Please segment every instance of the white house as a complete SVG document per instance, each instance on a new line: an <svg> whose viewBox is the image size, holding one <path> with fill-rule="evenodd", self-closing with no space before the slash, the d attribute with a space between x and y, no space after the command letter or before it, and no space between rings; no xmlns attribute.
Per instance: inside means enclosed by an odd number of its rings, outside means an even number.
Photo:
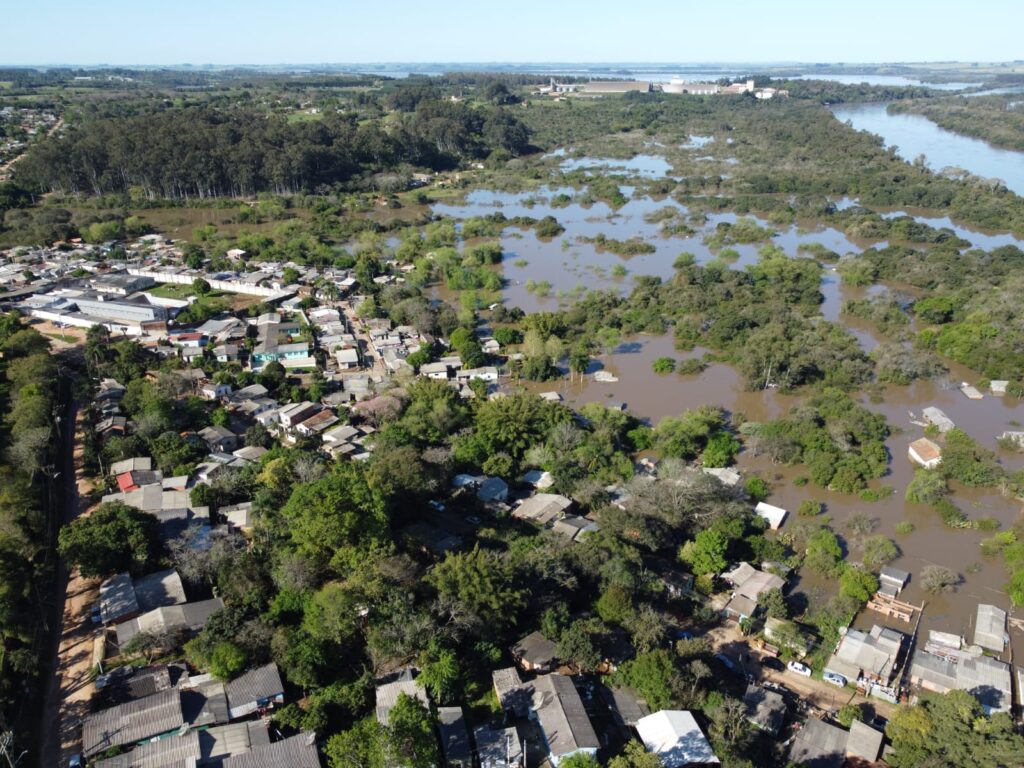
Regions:
<svg viewBox="0 0 1024 768"><path fill-rule="evenodd" d="M908 453L911 460L923 467L927 469L932 469L938 466L941 462L941 450L939 446L927 438L921 438L909 444Z"/></svg>
<svg viewBox="0 0 1024 768"><path fill-rule="evenodd" d="M760 501L755 508L755 513L767 521L771 530L777 530L782 524L788 514L786 510Z"/></svg>

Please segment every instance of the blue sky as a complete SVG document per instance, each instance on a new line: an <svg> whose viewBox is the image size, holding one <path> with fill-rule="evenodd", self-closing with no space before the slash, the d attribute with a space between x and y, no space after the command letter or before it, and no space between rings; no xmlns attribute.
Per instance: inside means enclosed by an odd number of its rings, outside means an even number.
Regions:
<svg viewBox="0 0 1024 768"><path fill-rule="evenodd" d="M736 1L728 3L657 0L520 0L498 3L481 0L276 0L41 0L9 3L0 13L3 36L0 64L239 64L348 62L764 62L1000 61L1024 58L1024 3L1019 0L985 0L969 3L958 0L861 0L847 4L818 0Z"/></svg>

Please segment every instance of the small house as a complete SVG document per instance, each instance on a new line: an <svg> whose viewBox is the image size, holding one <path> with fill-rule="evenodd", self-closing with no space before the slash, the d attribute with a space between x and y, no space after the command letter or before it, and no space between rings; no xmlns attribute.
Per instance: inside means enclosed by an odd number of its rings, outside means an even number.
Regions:
<svg viewBox="0 0 1024 768"><path fill-rule="evenodd" d="M683 710L661 710L640 720L637 724L636 730L648 751L658 756L664 768L683 768L687 766L716 764L720 762L691 712Z"/></svg>
<svg viewBox="0 0 1024 768"><path fill-rule="evenodd" d="M772 735L776 735L782 727L787 711L787 707L784 699L781 694L758 685L749 684L743 699L746 719L757 728Z"/></svg>
<svg viewBox="0 0 1024 768"><path fill-rule="evenodd" d="M534 632L519 640L511 649L513 657L523 670L527 672L546 672L550 670L557 655L557 647L555 643L547 638L540 632Z"/></svg>
<svg viewBox="0 0 1024 768"><path fill-rule="evenodd" d="M977 608L974 636L974 644L984 649L1000 654L1004 651L1009 638L1006 632L1007 612L991 604L979 604Z"/></svg>
<svg viewBox="0 0 1024 768"><path fill-rule="evenodd" d="M540 675L534 682L531 716L537 720L544 739L548 760L555 768L564 760L574 755L586 754L595 755L601 744L590 721L587 711L571 677L555 674Z"/></svg>
<svg viewBox="0 0 1024 768"><path fill-rule="evenodd" d="M758 502L754 510L756 514L768 522L769 527L773 530L777 530L782 524L788 514L786 510L763 502Z"/></svg>
<svg viewBox="0 0 1024 768"><path fill-rule="evenodd" d="M955 424L943 411L936 407L931 406L923 409L922 413L925 421L929 424L935 426L940 433L944 434L954 428Z"/></svg>
<svg viewBox="0 0 1024 768"><path fill-rule="evenodd" d="M198 432L199 437L204 441L211 452L229 453L238 447L238 436L228 428L220 425L215 425L206 427Z"/></svg>
<svg viewBox="0 0 1024 768"><path fill-rule="evenodd" d="M529 710L531 694L529 690L523 683L515 666L492 671L492 682L500 707L504 712L511 713L514 717L525 718Z"/></svg>
<svg viewBox="0 0 1024 768"><path fill-rule="evenodd" d="M926 438L920 438L909 445L908 452L910 459L919 465L927 469L932 469L938 466L941 462L941 450L938 445Z"/></svg>
<svg viewBox="0 0 1024 768"><path fill-rule="evenodd" d="M906 571L889 566L886 566L881 569L879 576L879 581L880 585L879 592L884 595L890 597L895 597L904 589L910 578L910 573Z"/></svg>
<svg viewBox="0 0 1024 768"><path fill-rule="evenodd" d="M443 764L446 768L473 768L473 752L462 708L457 706L438 707L437 711L438 721L438 728L441 745Z"/></svg>
<svg viewBox="0 0 1024 768"><path fill-rule="evenodd" d="M376 718L383 727L388 725L390 712L397 703L400 695L404 694L420 701L424 707L429 707L430 703L425 689L414 681L414 672L411 668L407 668L387 682L378 685L376 689Z"/></svg>
<svg viewBox="0 0 1024 768"><path fill-rule="evenodd" d="M520 768L523 764L522 742L515 727L495 728L488 726L479 726L473 732L480 768Z"/></svg>

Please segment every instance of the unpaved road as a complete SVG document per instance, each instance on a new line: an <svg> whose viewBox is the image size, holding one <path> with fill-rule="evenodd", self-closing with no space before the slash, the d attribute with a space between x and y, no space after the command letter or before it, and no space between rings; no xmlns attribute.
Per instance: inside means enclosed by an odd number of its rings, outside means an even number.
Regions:
<svg viewBox="0 0 1024 768"><path fill-rule="evenodd" d="M826 712L839 709L849 703L869 705L874 713L890 720L897 707L884 700L862 696L850 688L840 688L816 679L801 676L787 670L782 672L771 670L758 663L761 655L757 649L751 647L735 625L730 623L710 630L706 635L715 652L720 652L734 660L738 660L741 653L747 654L747 661L741 664L745 672L752 674L755 679L766 680L781 684L815 707Z"/></svg>
<svg viewBox="0 0 1024 768"><path fill-rule="evenodd" d="M80 751L81 719L88 711L88 705L95 688L88 676L92 667L93 643L98 634L89 617L90 609L97 599L100 580L81 577L76 570L68 574L62 562L59 567L56 600L62 600L64 605L55 672L48 683L39 760L40 766L64 766L72 754ZM92 510L85 508L91 485L84 476L81 430L88 427L77 408L73 408L75 427L64 436L65 450L73 456L74 474L62 473L65 496L64 524Z"/></svg>

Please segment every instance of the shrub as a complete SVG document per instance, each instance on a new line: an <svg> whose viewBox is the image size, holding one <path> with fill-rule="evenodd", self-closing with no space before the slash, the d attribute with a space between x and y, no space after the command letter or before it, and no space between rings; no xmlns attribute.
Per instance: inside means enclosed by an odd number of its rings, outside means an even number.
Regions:
<svg viewBox="0 0 1024 768"><path fill-rule="evenodd" d="M960 575L947 567L936 565L928 565L923 568L920 574L921 587L931 594L938 594L952 591L961 581Z"/></svg>
<svg viewBox="0 0 1024 768"><path fill-rule="evenodd" d="M673 358L667 357L661 357L654 360L652 367L654 372L660 375L664 375L674 372L676 367L676 362Z"/></svg>

